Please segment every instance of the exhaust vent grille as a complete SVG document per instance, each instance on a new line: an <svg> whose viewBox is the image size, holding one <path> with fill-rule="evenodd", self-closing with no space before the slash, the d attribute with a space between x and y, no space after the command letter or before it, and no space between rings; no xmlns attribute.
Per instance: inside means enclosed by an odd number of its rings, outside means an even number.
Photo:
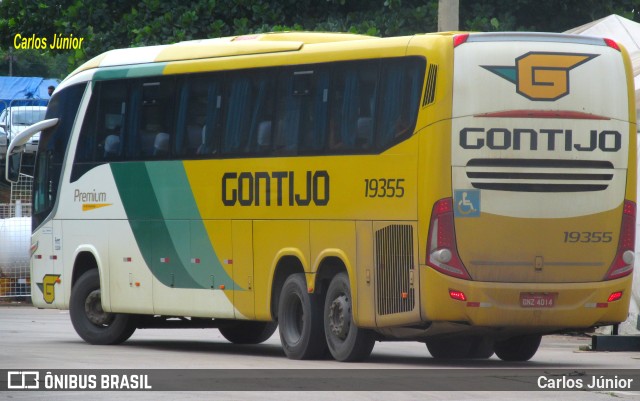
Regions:
<svg viewBox="0 0 640 401"><path fill-rule="evenodd" d="M435 94L437 79L438 69L438 65L430 64L428 70L427 76L427 80L425 86L425 94L423 99L422 108L434 102L435 100Z"/></svg>
<svg viewBox="0 0 640 401"><path fill-rule="evenodd" d="M415 305L415 296L412 284L413 264L413 227L409 225L391 225L375 232L376 291L378 315L384 315L412 311Z"/></svg>

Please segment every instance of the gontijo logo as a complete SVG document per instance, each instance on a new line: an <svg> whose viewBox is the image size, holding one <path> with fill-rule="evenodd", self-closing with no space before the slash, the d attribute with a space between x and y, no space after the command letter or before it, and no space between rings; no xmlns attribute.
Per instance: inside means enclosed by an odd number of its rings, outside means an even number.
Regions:
<svg viewBox="0 0 640 401"><path fill-rule="evenodd" d="M598 56L597 54L583 54L548 52L530 52L516 58L516 66L480 66L491 72L515 84L517 93L531 100L538 101L555 101L570 93L570 78L569 71L585 63Z"/></svg>

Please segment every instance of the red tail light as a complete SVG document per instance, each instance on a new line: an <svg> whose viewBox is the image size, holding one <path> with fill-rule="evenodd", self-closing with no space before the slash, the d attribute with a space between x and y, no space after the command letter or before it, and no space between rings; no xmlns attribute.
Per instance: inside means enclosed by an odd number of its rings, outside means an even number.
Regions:
<svg viewBox="0 0 640 401"><path fill-rule="evenodd" d="M622 51L621 50L619 46L616 41L612 40L613 39L604 38L604 41L606 45L618 51Z"/></svg>
<svg viewBox="0 0 640 401"><path fill-rule="evenodd" d="M603 280L610 280L620 278L632 274L635 257L635 236L636 224L635 220L636 216L636 203L626 200L624 203L623 212L618 249L612 265Z"/></svg>
<svg viewBox="0 0 640 401"><path fill-rule="evenodd" d="M449 294L451 298L455 300L466 301L467 299L465 294L464 293L464 292L452 289L449 289Z"/></svg>
<svg viewBox="0 0 640 401"><path fill-rule="evenodd" d="M457 250L454 225L453 203L451 198L446 198L435 202L432 212L429 230L429 236L427 244L427 259L426 264L438 271L442 273L453 277L470 280L471 278L460 259Z"/></svg>
<svg viewBox="0 0 640 401"><path fill-rule="evenodd" d="M621 291L616 291L610 295L607 301L608 303L613 302L621 299L623 294L623 292Z"/></svg>
<svg viewBox="0 0 640 401"><path fill-rule="evenodd" d="M469 36L468 32L464 34L458 34L453 37L453 42L454 48L464 43L468 40Z"/></svg>

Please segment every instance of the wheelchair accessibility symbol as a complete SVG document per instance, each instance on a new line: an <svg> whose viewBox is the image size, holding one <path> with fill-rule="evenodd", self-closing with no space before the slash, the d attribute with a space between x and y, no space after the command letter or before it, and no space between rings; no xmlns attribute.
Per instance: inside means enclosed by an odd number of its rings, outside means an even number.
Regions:
<svg viewBox="0 0 640 401"><path fill-rule="evenodd" d="M457 217L479 217L481 209L480 200L480 190L454 190L454 215Z"/></svg>

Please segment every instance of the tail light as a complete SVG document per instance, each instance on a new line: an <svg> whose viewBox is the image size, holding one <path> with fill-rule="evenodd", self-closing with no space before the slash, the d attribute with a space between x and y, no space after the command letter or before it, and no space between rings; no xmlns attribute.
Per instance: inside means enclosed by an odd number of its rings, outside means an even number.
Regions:
<svg viewBox="0 0 640 401"><path fill-rule="evenodd" d="M616 41L615 41L611 39L605 38L603 39L606 45L618 51L622 51L621 50L619 46Z"/></svg>
<svg viewBox="0 0 640 401"><path fill-rule="evenodd" d="M469 36L468 32L463 34L458 34L453 37L453 42L454 48L464 43L468 40Z"/></svg>
<svg viewBox="0 0 640 401"><path fill-rule="evenodd" d="M623 277L632 273L635 257L635 234L636 224L635 220L636 216L636 204L631 201L625 200L623 209L623 213L618 247L616 255L612 264L603 280L611 280Z"/></svg>
<svg viewBox="0 0 640 401"><path fill-rule="evenodd" d="M467 280L471 279L458 254L457 249L454 225L453 203L451 198L446 198L435 202L432 212L429 230L429 236L427 244L427 259L426 264L438 271L442 273L450 276Z"/></svg>

